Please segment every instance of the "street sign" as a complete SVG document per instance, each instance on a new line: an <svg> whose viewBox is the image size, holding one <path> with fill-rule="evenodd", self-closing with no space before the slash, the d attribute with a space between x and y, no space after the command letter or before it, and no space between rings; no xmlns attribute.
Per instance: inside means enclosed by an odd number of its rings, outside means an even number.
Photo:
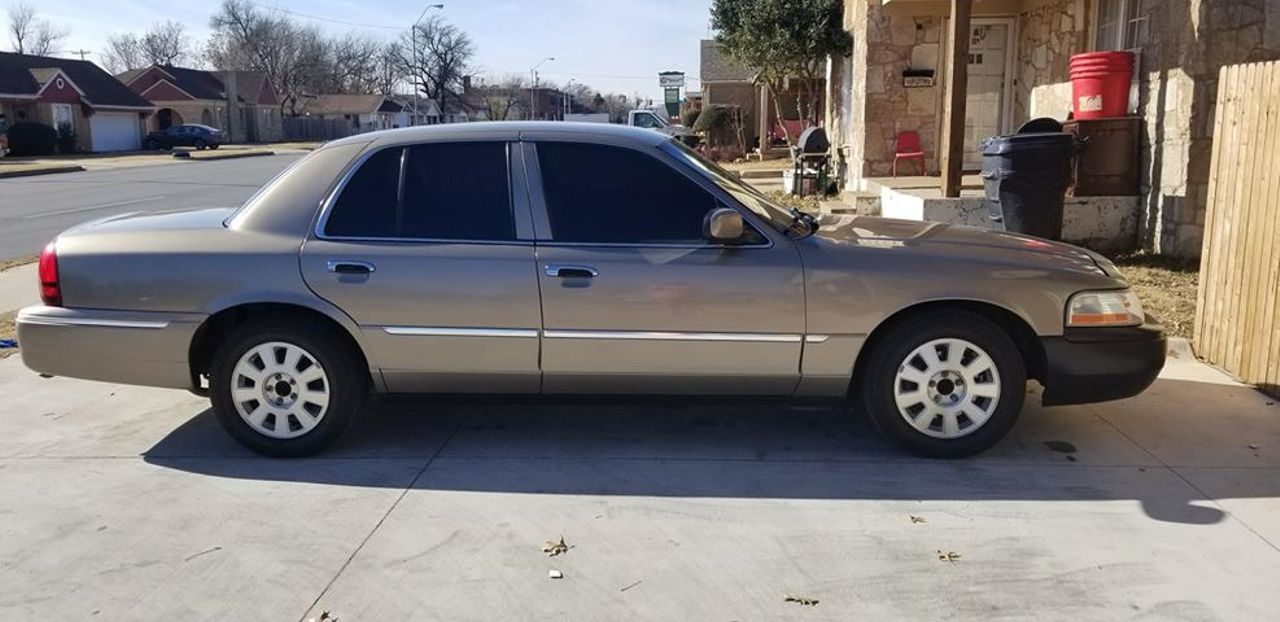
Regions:
<svg viewBox="0 0 1280 622"><path fill-rule="evenodd" d="M664 103L668 104L680 102L680 88L669 87L664 89Z"/></svg>
<svg viewBox="0 0 1280 622"><path fill-rule="evenodd" d="M658 73L659 77L660 87L667 88L681 88L685 86L685 76L684 72L676 72L675 71Z"/></svg>

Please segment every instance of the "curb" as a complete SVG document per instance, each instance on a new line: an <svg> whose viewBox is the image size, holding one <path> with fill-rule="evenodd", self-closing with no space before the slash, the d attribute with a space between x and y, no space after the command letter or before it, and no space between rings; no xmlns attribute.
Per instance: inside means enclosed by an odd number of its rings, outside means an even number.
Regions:
<svg viewBox="0 0 1280 622"><path fill-rule="evenodd" d="M1169 357L1173 358L1191 360L1197 360L1193 348L1189 339L1182 337L1169 337L1167 343L1167 352Z"/></svg>
<svg viewBox="0 0 1280 622"><path fill-rule="evenodd" d="M76 172L81 172L86 170L83 166L77 165L67 165L69 166L53 167L31 170L0 171L0 179L21 177L46 175Z"/></svg>
<svg viewBox="0 0 1280 622"><path fill-rule="evenodd" d="M781 170L744 170L738 172L739 178L744 180L751 179L781 179L783 171Z"/></svg>
<svg viewBox="0 0 1280 622"><path fill-rule="evenodd" d="M192 161L210 161L236 159L253 157L272 156L277 154L273 151L259 151L243 153L230 153L204 156L200 157L192 157L191 152L187 151L180 151L173 154L174 158Z"/></svg>

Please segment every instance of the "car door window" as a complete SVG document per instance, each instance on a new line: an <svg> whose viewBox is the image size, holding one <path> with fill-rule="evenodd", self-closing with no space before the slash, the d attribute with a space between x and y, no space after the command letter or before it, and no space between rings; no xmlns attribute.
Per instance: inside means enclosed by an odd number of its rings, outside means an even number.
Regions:
<svg viewBox="0 0 1280 622"><path fill-rule="evenodd" d="M654 157L635 150L593 144L546 142L537 146L548 215L554 240L558 242L647 244L707 244L702 228L707 213L718 205L715 197L686 176ZM759 232L749 231L749 237L755 240Z"/></svg>
<svg viewBox="0 0 1280 622"><path fill-rule="evenodd" d="M516 239L507 170L506 143L475 142L418 145L409 148L404 170L402 237L483 241L507 241Z"/></svg>
<svg viewBox="0 0 1280 622"><path fill-rule="evenodd" d="M397 237L398 229L396 221L399 184L400 164L402 149L396 148L381 151L368 158L348 181L332 208L324 227L324 233L330 236L372 238L388 238Z"/></svg>
<svg viewBox="0 0 1280 622"><path fill-rule="evenodd" d="M445 143L386 149L368 158L348 181L332 207L323 229L325 236L367 238L428 239L471 241L506 241L516 239L510 196L505 143Z"/></svg>

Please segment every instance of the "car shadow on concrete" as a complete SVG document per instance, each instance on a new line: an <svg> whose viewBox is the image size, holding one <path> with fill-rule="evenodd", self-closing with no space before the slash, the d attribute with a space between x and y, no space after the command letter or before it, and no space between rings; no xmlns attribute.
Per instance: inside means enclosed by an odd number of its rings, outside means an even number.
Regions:
<svg viewBox="0 0 1280 622"><path fill-rule="evenodd" d="M222 431L209 410L197 414L144 453L147 463L207 476L351 486L403 487L402 477L376 477L378 470L401 473L408 464L420 470L412 486L420 490L565 495L610 495L709 498L930 501L1135 501L1153 520L1210 525L1227 517L1214 500L1183 475L1179 460L1160 457L1145 448L1126 425L1144 426L1157 417L1161 434L1153 442L1175 455L1183 449L1168 439L1182 438L1195 453L1190 468L1277 466L1272 456L1247 455L1243 442L1231 434L1215 436L1215 430L1242 429L1238 421L1213 425L1213 418L1241 415L1233 404L1258 402L1259 394L1243 387L1162 380L1145 397L1086 408L1041 409L1034 395L1014 431L1000 445L979 457L950 461L922 459L905 454L882 439L865 418L839 408L766 404L641 402L618 405L627 400L555 402L467 401L373 403L342 443L317 458L287 460L260 458L235 445ZM1280 484L1269 469L1254 469L1230 482L1228 497L1280 497ZM1246 424L1253 434L1280 441L1276 418ZM1186 394L1198 399L1162 413L1155 403Z"/></svg>

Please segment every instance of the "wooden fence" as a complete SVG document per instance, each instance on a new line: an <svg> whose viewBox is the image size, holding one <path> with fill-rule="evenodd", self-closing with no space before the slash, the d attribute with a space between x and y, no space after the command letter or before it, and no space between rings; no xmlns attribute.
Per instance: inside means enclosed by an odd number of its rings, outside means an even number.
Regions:
<svg viewBox="0 0 1280 622"><path fill-rule="evenodd" d="M1247 381L1274 393L1280 386L1280 240L1280 62L1229 65L1220 71L1194 342L1198 355Z"/></svg>
<svg viewBox="0 0 1280 622"><path fill-rule="evenodd" d="M324 119L305 117L283 117L282 122L282 135L284 140L333 140L351 135L354 131L351 127L351 122L343 119Z"/></svg>

